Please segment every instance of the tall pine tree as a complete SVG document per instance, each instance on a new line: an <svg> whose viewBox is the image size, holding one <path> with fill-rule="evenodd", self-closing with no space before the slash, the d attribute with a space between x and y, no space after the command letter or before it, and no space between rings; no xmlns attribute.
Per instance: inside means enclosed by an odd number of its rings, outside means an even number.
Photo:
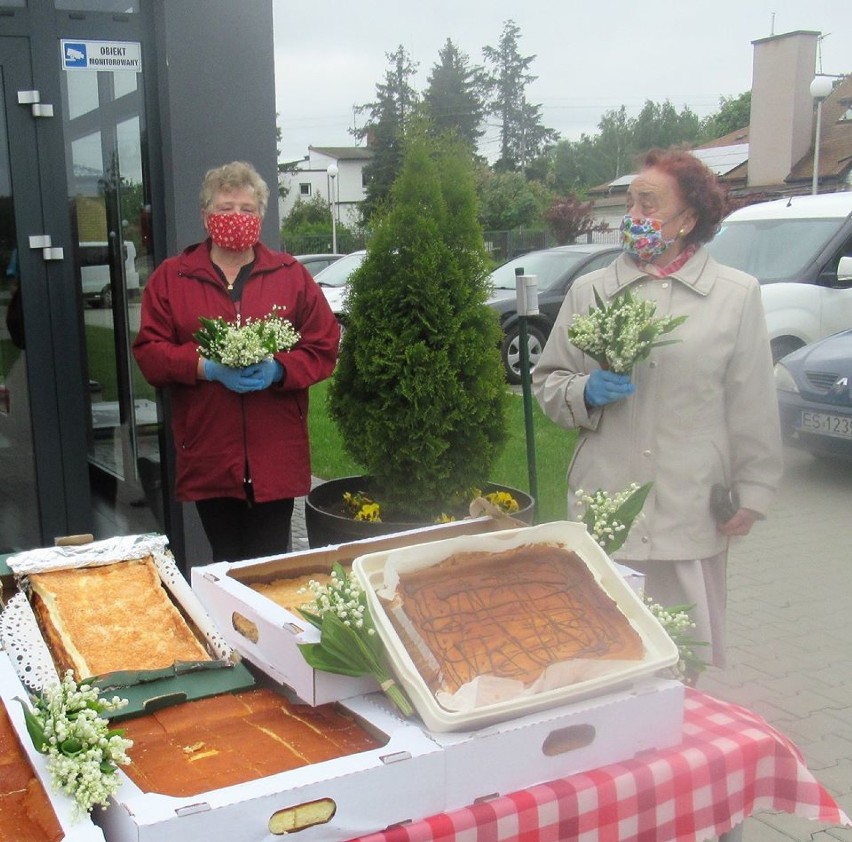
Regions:
<svg viewBox="0 0 852 842"><path fill-rule="evenodd" d="M522 170L536 157L541 154L547 144L554 142L559 136L554 130L546 128L542 123L541 106L529 103L526 96L526 89L537 77L530 73L529 69L536 56L522 56L519 51L520 28L511 19L505 22L498 47L487 46L483 48L483 54L491 70L488 76L489 112L496 116L500 123L500 135L501 153L494 169L506 171Z"/></svg>
<svg viewBox="0 0 852 842"><path fill-rule="evenodd" d="M400 170L402 159L402 144L407 126L413 117L419 100L418 94L410 82L416 73L418 65L412 61L404 46L400 45L395 52L386 54L390 66L385 74L384 81L376 86L376 101L357 107L358 113L367 115L367 123L351 132L359 139L366 139L368 146L373 152L373 157L363 170L366 182L366 197L361 208L362 220L366 222L386 201L393 183Z"/></svg>
<svg viewBox="0 0 852 842"><path fill-rule="evenodd" d="M438 133L451 132L465 143L474 151L483 132L481 127L485 110L483 97L481 68L472 66L468 57L448 38L439 53L439 61L433 66L423 98L426 114Z"/></svg>

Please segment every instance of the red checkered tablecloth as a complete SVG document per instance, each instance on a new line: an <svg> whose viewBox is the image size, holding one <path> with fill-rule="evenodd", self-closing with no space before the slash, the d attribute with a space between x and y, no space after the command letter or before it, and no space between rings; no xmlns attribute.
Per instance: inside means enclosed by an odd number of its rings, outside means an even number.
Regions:
<svg viewBox="0 0 852 842"><path fill-rule="evenodd" d="M758 809L782 811L830 824L850 824L849 819L807 768L797 747L759 716L745 709L692 690L686 690L683 743L670 749L646 752L633 759L536 786L460 810L361 837L359 842L511 842L612 842L618 841L654 842L704 840L724 834ZM487 759L483 761L483 775L487 775Z"/></svg>

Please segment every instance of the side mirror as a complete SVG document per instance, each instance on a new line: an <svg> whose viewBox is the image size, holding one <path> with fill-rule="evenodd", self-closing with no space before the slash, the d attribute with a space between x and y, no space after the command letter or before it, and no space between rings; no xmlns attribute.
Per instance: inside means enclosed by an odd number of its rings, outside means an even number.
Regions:
<svg viewBox="0 0 852 842"><path fill-rule="evenodd" d="M852 283L852 256L844 256L840 258L837 270L837 279L838 283L843 283L848 284Z"/></svg>

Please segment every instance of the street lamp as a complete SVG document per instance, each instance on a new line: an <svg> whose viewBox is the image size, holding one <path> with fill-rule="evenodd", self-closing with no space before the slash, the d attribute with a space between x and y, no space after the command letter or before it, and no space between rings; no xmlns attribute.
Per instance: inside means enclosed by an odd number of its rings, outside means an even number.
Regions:
<svg viewBox="0 0 852 842"><path fill-rule="evenodd" d="M336 218L335 208L336 204L336 180L339 170L337 165L333 163L327 167L327 186L332 219L332 234L333 238L332 247L332 253L337 253Z"/></svg>
<svg viewBox="0 0 852 842"><path fill-rule="evenodd" d="M814 145L814 153L812 187L812 194L816 195L818 191L819 165L821 134L821 119L822 103L831 92L833 87L832 79L828 77L817 75L810 84L810 94L816 101L816 125Z"/></svg>

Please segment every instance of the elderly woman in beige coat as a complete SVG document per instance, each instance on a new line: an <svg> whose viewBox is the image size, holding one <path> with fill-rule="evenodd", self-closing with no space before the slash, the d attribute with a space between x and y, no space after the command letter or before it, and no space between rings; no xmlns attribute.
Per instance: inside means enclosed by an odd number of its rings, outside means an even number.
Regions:
<svg viewBox="0 0 852 842"><path fill-rule="evenodd" d="M701 245L713 237L723 214L723 195L714 175L688 151L652 150L629 188L627 213L622 226L624 253L609 267L578 279L570 289L533 376L535 394L546 415L565 428L580 428L568 474L570 519L577 519L583 511L575 492L602 489L613 494L633 483L654 482L640 518L636 521L617 558L646 575L645 593L661 605L694 604L695 637L711 644L710 653L698 653L718 666L724 665L727 548L731 537L747 535L756 520L765 516L782 472L781 445L770 349L758 283L753 277L717 263ZM636 296L656 302L656 316L687 316L669 337L675 342L655 349L626 376L606 371L570 343L566 331L576 314L586 314L595 303L594 290L606 301L628 289ZM717 483L733 489L739 504L720 520L710 511L711 488Z"/></svg>

